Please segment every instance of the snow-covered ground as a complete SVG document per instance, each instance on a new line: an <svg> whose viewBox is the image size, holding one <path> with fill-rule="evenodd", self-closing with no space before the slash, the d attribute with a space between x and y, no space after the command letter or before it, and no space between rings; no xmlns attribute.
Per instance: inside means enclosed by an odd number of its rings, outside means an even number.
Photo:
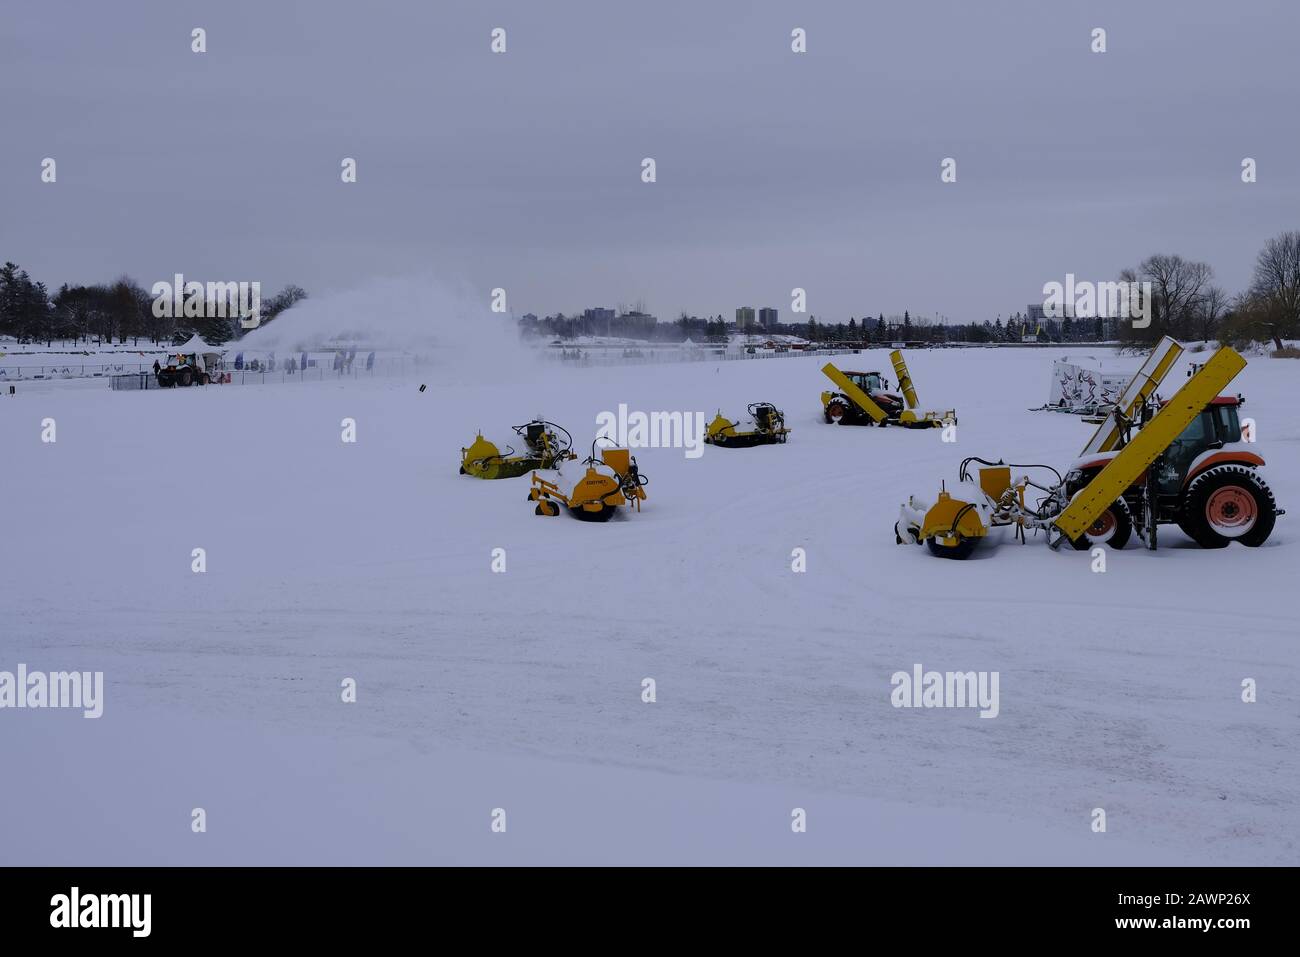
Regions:
<svg viewBox="0 0 1300 957"><path fill-rule="evenodd" d="M795 862L842 863L1296 863L1300 856L1296 577L1300 539L1287 515L1264 548L1200 551L1169 528L1156 554L1132 544L1095 575L1089 555L1005 542L959 564L893 543L898 504L913 492L931 495L965 455L1066 465L1091 432L1071 416L1025 411L1043 400L1054 354L1037 350L939 350L908 353L923 405L959 410L956 445L932 431L830 427L820 423L821 359L574 369L468 357L422 378L111 394L102 382L46 383L0 398L0 669L104 671L104 717L49 711L1 711L0 863L196 863ZM794 430L787 445L743 450L638 449L649 502L605 526L534 516L525 479L484 482L458 475L459 453L478 430L504 444L513 425L540 414L568 427L585 455L600 412L629 408L740 415L753 400L775 401ZM1300 508L1300 424L1291 412L1300 363L1257 357L1231 387L1245 393L1279 504ZM1000 713L892 708L890 676L913 667L1000 673ZM877 350L841 365L889 369ZM190 833L193 807L207 811L208 833ZM807 810L807 834L791 833L792 808ZM1242 679L1258 681L1258 703L1241 702ZM491 833L492 809L507 811L507 833ZM1091 811L1106 810L1107 833L1091 833ZM357 703L341 702L343 679L357 680ZM191 572L192 549L206 549L207 572ZM641 702L643 678L656 679L657 702ZM341 442L342 419L355 419L357 443ZM807 573L791 571L793 549L806 549ZM45 418L56 420L57 442L40 441ZM495 548L505 549L506 572L492 571Z"/></svg>

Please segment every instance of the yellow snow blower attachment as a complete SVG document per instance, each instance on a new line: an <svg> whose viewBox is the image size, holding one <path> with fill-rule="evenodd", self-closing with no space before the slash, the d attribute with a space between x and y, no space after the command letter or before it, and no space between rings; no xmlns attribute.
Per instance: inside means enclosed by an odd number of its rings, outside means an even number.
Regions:
<svg viewBox="0 0 1300 957"><path fill-rule="evenodd" d="M896 543L926 544L934 555L964 559L994 526L1015 526L1017 536L1023 543L1026 529L1043 530L1052 549L1066 542L1083 551L1104 544L1113 549L1122 548L1135 529L1149 550L1155 548L1158 525L1176 524L1202 547L1222 547L1234 540L1253 547L1266 541L1281 511L1258 469L1264 459L1243 445L1237 411L1243 399L1219 394L1247 364L1233 349L1224 346L1192 374L1170 400L1162 403L1154 392L1182 349L1170 340L1161 343L1124 393L1123 398L1064 477L1051 466L1010 464L969 457L960 464L957 488L943 487L933 504L912 497L902 508L895 529ZM1033 507L1025 500L1030 488L1042 493ZM1029 474L1051 473L1056 481L1030 479Z"/></svg>
<svg viewBox="0 0 1300 957"><path fill-rule="evenodd" d="M747 408L755 426L754 430L739 431L736 423L727 419L719 412L706 429L705 442L724 448L743 448L766 444L777 444L786 442L789 431L785 426L783 413L769 402L751 403Z"/></svg>
<svg viewBox="0 0 1300 957"><path fill-rule="evenodd" d="M588 521L608 521L621 505L634 505L639 513L641 502L647 498L644 488L649 480L639 472L635 458L627 448L601 447L599 459L593 442L592 455L584 461L588 468L567 496L556 483L548 481L534 473L528 499L536 503L534 514L545 516L558 516L560 505L564 505L574 517Z"/></svg>
<svg viewBox="0 0 1300 957"><path fill-rule="evenodd" d="M563 427L542 419L535 419L527 423L512 428L524 441L526 452L517 455L512 447L503 454L494 443L485 439L480 431L469 448L462 448L462 462L459 473L483 479L494 479L518 477L534 469L554 469L567 460L577 459L572 450L572 437Z"/></svg>
<svg viewBox="0 0 1300 957"><path fill-rule="evenodd" d="M1115 403L1115 409L1120 415L1108 414L1100 423L1098 428L1080 454L1084 455L1109 451L1117 447L1123 435L1123 423L1137 420L1143 407L1154 398L1156 391L1183 351L1183 347L1173 338L1166 336L1161 339L1145 362L1121 392Z"/></svg>
<svg viewBox="0 0 1300 957"><path fill-rule="evenodd" d="M830 362L821 370L839 388L838 392L826 391L821 393L825 422L847 425L899 425L910 428L924 428L941 427L957 421L955 410L939 411L919 411L916 391L901 352L894 350L890 355L901 395L888 391L888 384L880 372L864 372L842 371Z"/></svg>

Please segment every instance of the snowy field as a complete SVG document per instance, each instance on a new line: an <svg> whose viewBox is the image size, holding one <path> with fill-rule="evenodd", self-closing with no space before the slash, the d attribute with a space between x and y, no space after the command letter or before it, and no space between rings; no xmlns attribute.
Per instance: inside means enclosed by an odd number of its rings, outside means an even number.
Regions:
<svg viewBox="0 0 1300 957"><path fill-rule="evenodd" d="M1133 542L1096 575L1088 554L1003 542L960 564L894 544L893 523L909 492L931 496L966 455L1066 466L1092 432L1071 416L1026 411L1046 399L1053 353L1037 350L912 351L907 355L924 406L959 411L956 445L932 431L830 427L820 423L821 358L580 370L468 358L416 378L111 394L103 382L43 383L0 398L0 669L104 671L104 716L93 721L67 711L0 712L7 783L0 791L0 864L433 863L1300 864L1296 575L1300 567L1300 423L1293 413L1300 363L1254 357L1231 390L1244 392L1283 517L1266 547L1202 551L1168 527L1155 554ZM739 450L638 449L649 502L605 526L533 515L525 478L487 483L458 475L459 453L478 430L503 445L512 426L539 414L567 426L585 456L602 410L687 410L738 417L756 400L776 402L793 431L788 445ZM913 667L1000 673L1000 713L892 708L890 675ZM879 350L841 365L889 369ZM807 834L790 832L793 807L807 810ZM1241 703L1242 679L1258 681L1258 703ZM1105 808L1108 832L1092 834L1090 811ZM207 833L190 832L193 807L206 809ZM507 833L490 832L492 809L506 809ZM356 679L357 703L341 702L340 682ZM792 549L806 549L807 573L791 572ZM657 702L641 702L642 678L656 679ZM191 551L206 548L207 572L191 572ZM342 419L356 420L356 444L340 441ZM44 418L56 420L57 442L41 443ZM506 549L506 573L491 570L494 548Z"/></svg>

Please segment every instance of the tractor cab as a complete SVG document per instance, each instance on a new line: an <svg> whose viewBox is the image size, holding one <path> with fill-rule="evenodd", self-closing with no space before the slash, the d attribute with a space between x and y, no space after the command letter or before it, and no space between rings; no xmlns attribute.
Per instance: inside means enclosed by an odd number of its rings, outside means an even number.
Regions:
<svg viewBox="0 0 1300 957"><path fill-rule="evenodd" d="M1238 410L1245 400L1240 396L1221 395L1212 399L1169 444L1154 463L1157 494L1178 498L1189 480L1211 465L1231 461L1253 467L1264 464L1261 457L1241 447L1242 433ZM1133 441L1134 436L1153 416L1167 405L1166 400L1148 402L1142 423L1125 423L1113 451L1084 457L1076 460L1065 480L1071 494L1090 482L1095 475ZM1136 487L1129 493L1136 494Z"/></svg>
<svg viewBox="0 0 1300 957"><path fill-rule="evenodd" d="M886 392L888 388L888 382L879 371L863 372L845 371L844 375L848 378L860 389L870 395Z"/></svg>
<svg viewBox="0 0 1300 957"><path fill-rule="evenodd" d="M891 420L896 420L904 408L903 397L889 390L889 382L880 371L857 372L847 371L843 374L859 389L863 392L885 411Z"/></svg>
<svg viewBox="0 0 1300 957"><path fill-rule="evenodd" d="M1241 429L1238 410L1243 401L1240 396L1221 396L1212 400L1171 443L1161 458L1156 477L1159 494L1178 495L1189 477L1193 466L1202 464L1198 460L1210 453L1241 442Z"/></svg>

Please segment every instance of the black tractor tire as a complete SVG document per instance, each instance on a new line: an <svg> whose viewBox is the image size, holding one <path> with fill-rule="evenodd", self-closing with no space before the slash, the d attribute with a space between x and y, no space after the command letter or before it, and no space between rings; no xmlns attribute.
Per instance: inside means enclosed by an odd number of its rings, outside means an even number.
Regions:
<svg viewBox="0 0 1300 957"><path fill-rule="evenodd" d="M1117 499L1084 534L1070 542L1075 550L1088 551L1101 544L1115 550L1123 549L1128 542L1133 532L1132 516L1124 499Z"/></svg>
<svg viewBox="0 0 1300 957"><path fill-rule="evenodd" d="M184 387L188 387L192 385L193 377L191 371L187 369L180 373L180 385Z"/></svg>
<svg viewBox="0 0 1300 957"><path fill-rule="evenodd" d="M1178 521L1179 527L1203 548L1223 548L1235 540L1249 547L1257 547L1265 542L1273 530L1276 520L1276 505L1271 489L1254 468L1235 464L1227 464L1208 469L1193 480L1185 491Z"/></svg>
<svg viewBox="0 0 1300 957"><path fill-rule="evenodd" d="M600 523L609 521L618 510L616 506L603 502L601 508L596 511L589 511L580 506L574 507L570 505L569 510L574 517L582 521Z"/></svg>
<svg viewBox="0 0 1300 957"><path fill-rule="evenodd" d="M927 547L932 555L947 559L962 560L968 558L972 553L977 543L977 539L971 538L959 538L958 544L954 546L947 546L938 542L936 538L932 537L925 540Z"/></svg>

